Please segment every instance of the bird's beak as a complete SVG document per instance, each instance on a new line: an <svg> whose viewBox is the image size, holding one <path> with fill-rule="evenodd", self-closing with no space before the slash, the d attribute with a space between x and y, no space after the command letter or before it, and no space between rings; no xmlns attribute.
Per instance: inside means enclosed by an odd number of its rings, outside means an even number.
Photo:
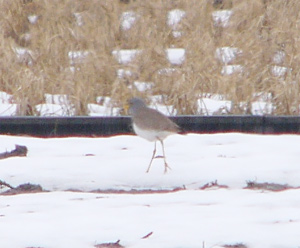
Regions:
<svg viewBox="0 0 300 248"><path fill-rule="evenodd" d="M129 115L129 107L130 107L128 102L126 102L123 106L124 111L126 115Z"/></svg>

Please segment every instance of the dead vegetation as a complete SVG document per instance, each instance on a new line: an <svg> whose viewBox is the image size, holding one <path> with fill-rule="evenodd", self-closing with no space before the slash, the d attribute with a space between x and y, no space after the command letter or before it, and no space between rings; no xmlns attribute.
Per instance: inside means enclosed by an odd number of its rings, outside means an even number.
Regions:
<svg viewBox="0 0 300 248"><path fill-rule="evenodd" d="M126 99L134 95L146 96L160 94L165 95L165 103L174 105L179 114L198 114L196 103L197 99L207 93L220 94L233 103L230 114L250 114L251 102L258 101L262 92L274 106L272 114L299 115L299 69L300 56L299 29L300 1L296 0L285 1L279 0L225 0L221 1L209 0L199 1L195 0L187 1L182 0L170 1L157 0L149 1L138 0L132 1L59 0L31 1L19 0L15 1L3 0L0 4L0 13L2 17L0 21L0 90L12 94L15 103L19 104L18 115L40 115L34 107L45 101L44 94L67 94L75 108L75 115L87 115L87 103L96 103L96 96L110 96L116 106L122 106ZM144 52L127 65L119 64L111 52L119 49L138 49ZM182 65L171 65L165 55L165 48L186 48L186 59ZM220 47L237 47L241 52L237 57L225 64L216 59L216 50ZM175 28L167 24L168 11L179 8L187 13ZM215 24L212 17L213 11L224 11L233 10L227 26ZM137 17L131 28L124 30L122 26L122 14L127 11L133 11ZM141 92L129 87L136 80L155 83L151 91ZM221 75L224 66L240 65L243 69L230 75ZM131 70L131 74L121 77L117 76L117 69ZM163 68L177 69L170 73L158 73ZM183 35L175 37L173 33L174 29ZM82 52L81 57L71 52Z"/></svg>
<svg viewBox="0 0 300 248"><path fill-rule="evenodd" d="M215 180L215 181L204 184L201 188L200 186L200 190L216 189L226 189L229 187L226 185L222 185L218 184L217 180Z"/></svg>
<svg viewBox="0 0 300 248"><path fill-rule="evenodd" d="M241 243L238 243L234 244L227 244L222 247L226 248L247 248L247 246L245 244Z"/></svg>
<svg viewBox="0 0 300 248"><path fill-rule="evenodd" d="M275 192L287 190L292 189L296 189L300 187L293 187L287 184L271 183L266 182L262 183L257 182L253 181L247 181L247 185L245 188L245 189L260 190L275 191Z"/></svg>
<svg viewBox="0 0 300 248"><path fill-rule="evenodd" d="M119 244L120 242L120 240L117 240L119 241L108 243L104 243L98 244L93 247L98 248L120 248L125 247Z"/></svg>
<svg viewBox="0 0 300 248"><path fill-rule="evenodd" d="M28 150L26 146L19 145L15 145L15 149L11 151L7 152L0 153L0 160L3 159L9 158L12 157L26 157L27 155Z"/></svg>
<svg viewBox="0 0 300 248"><path fill-rule="evenodd" d="M1 188L1 187L5 187L9 188L9 189L1 193L0 194L1 195L15 195L20 194L37 193L46 192L40 185L36 184L27 183L21 184L16 187L14 187L9 184L5 182L0 180L0 190Z"/></svg>

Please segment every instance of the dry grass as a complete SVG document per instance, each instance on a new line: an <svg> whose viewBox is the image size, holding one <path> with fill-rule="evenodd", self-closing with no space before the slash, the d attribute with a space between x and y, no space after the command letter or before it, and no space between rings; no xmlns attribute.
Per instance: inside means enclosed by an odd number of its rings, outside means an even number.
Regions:
<svg viewBox="0 0 300 248"><path fill-rule="evenodd" d="M77 116L87 114L86 104L95 102L96 96L111 96L116 105L122 106L127 99L134 95L145 97L149 94L166 94L166 104L173 104L177 109L179 114L197 114L196 100L205 93L221 94L233 102L232 114L249 114L251 103L256 100L255 93L265 92L271 95L271 101L275 107L273 114L299 115L300 96L299 91L300 37L299 18L300 1L296 0L285 1L279 0L225 0L221 1L211 0L169 1L159 0L146 1L140 0L122 1L100 0L44 0L40 1L28 0L1 0L0 5L0 55L0 90L12 94L16 102L20 104L19 115L36 115L35 105L44 102L44 93L61 94L68 94L75 107ZM231 63L244 66L243 72L225 76L221 75L223 64L216 59L215 54L216 49L223 46L237 47L244 52ZM128 65L120 65L110 52L115 49L142 49L144 54ZM179 8L187 12L177 28L185 34L178 38L173 37L171 28L166 23L168 11ZM171 65L166 58L165 49L171 47L186 48L186 60L181 66ZM227 28L215 26L212 19L212 11L232 8L233 15ZM130 10L135 11L139 17L131 29L122 31L120 17L123 12ZM155 83L152 93L141 93L127 87L135 80ZM69 51L89 51L88 56L82 61L74 61L75 72L71 72L70 65ZM274 65L287 67L292 69L280 77L274 76L271 71ZM133 74L125 78L118 78L115 71L120 68L132 70ZM277 51L284 51L286 55L282 61L274 63L273 56ZM177 68L176 72L169 75L158 74L160 68ZM15 48L25 48L31 51L20 58L15 53ZM28 15L38 15L38 21L32 25L28 20ZM79 25L74 13L80 13L84 25Z"/></svg>

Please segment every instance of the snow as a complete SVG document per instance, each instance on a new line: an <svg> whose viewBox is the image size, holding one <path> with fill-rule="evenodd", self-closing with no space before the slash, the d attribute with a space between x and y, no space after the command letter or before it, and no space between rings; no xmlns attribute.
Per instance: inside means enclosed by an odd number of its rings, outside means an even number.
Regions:
<svg viewBox="0 0 300 248"><path fill-rule="evenodd" d="M232 47L221 47L216 49L216 56L218 60L224 64L227 64L231 62L238 56L242 54L242 50L238 49L240 48Z"/></svg>
<svg viewBox="0 0 300 248"><path fill-rule="evenodd" d="M276 77L284 77L287 73L291 71L291 68L289 68L282 66L274 65L276 66L272 66L271 69L271 74Z"/></svg>
<svg viewBox="0 0 300 248"><path fill-rule="evenodd" d="M231 106L231 101L218 99L214 99L203 97L198 100L198 112L205 115L226 114L230 112Z"/></svg>
<svg viewBox="0 0 300 248"><path fill-rule="evenodd" d="M154 95L150 97L151 101L151 103L149 107L153 108L168 116L172 115L176 115L177 114L177 110L173 107L175 106L167 105L165 101L166 96L164 95Z"/></svg>
<svg viewBox="0 0 300 248"><path fill-rule="evenodd" d="M32 50L26 48L20 47L14 47L13 49L19 62L21 63L25 63L32 67L33 64L33 60L34 54Z"/></svg>
<svg viewBox="0 0 300 248"><path fill-rule="evenodd" d="M64 94L50 94L46 93L45 95L44 93L45 101L48 104L56 104L67 105L71 105L70 99L69 99L68 95Z"/></svg>
<svg viewBox="0 0 300 248"><path fill-rule="evenodd" d="M300 239L298 233L300 226L300 189L293 189L277 192L244 189L246 181L271 182L299 186L299 149L300 135L256 135L233 133L226 134L200 134L174 135L165 140L165 148L169 165L173 169L163 175L163 159L155 159L149 174L145 173L153 148L153 144L135 136L116 136L108 138L67 138L45 139L27 137L1 136L0 151L13 150L15 144L26 145L29 151L28 156L1 160L0 167L0 179L14 186L28 182L38 184L50 192L13 195L0 195L0 219L1 247L17 248L22 247L89 248L101 243L119 241L124 247L162 247L166 248L183 247L220 247L242 243L251 248L299 247ZM172 189L180 187L186 189L169 193L147 193L132 194L92 193L88 191L111 189L115 190ZM204 185L215 180L229 188L212 187L205 190L199 189ZM153 231L147 239L141 238ZM79 191L66 191L71 189Z"/></svg>
<svg viewBox="0 0 300 248"><path fill-rule="evenodd" d="M256 101L252 103L252 111L251 111L253 115L261 115L272 114L273 108L273 104L269 102L260 101Z"/></svg>
<svg viewBox="0 0 300 248"><path fill-rule="evenodd" d="M163 69L159 69L158 72L159 75L172 75L172 74L177 72L179 71L175 68L161 68Z"/></svg>
<svg viewBox="0 0 300 248"><path fill-rule="evenodd" d="M283 51L279 50L280 51L276 51L273 57L273 62L277 64L282 64L284 62L286 55L287 54Z"/></svg>
<svg viewBox="0 0 300 248"><path fill-rule="evenodd" d="M220 47L216 49L215 56L224 66L222 67L221 74L224 75L231 75L238 72L239 73L241 73L243 70L243 66L239 65L231 65L233 64L228 65L228 64L233 62L234 61L236 57L240 56L242 54L242 50L236 47Z"/></svg>
<svg viewBox="0 0 300 248"><path fill-rule="evenodd" d="M1 103L0 106L0 116L12 116L16 115L17 109L17 104L3 103Z"/></svg>
<svg viewBox="0 0 300 248"><path fill-rule="evenodd" d="M29 15L27 18L30 23L32 24L36 24L39 18L39 16L37 15Z"/></svg>
<svg viewBox="0 0 300 248"><path fill-rule="evenodd" d="M69 51L68 54L69 59L70 63L70 65L81 64L79 63L84 63L84 62L89 55L90 53L89 51L85 51L80 50L76 51Z"/></svg>
<svg viewBox="0 0 300 248"><path fill-rule="evenodd" d="M130 49L124 49L120 50L116 50L112 51L113 56L115 57L120 64L127 64L133 61L136 56L142 52L142 50ZM168 59L171 64L179 65L183 63L185 59L185 49L179 48L170 48L165 50L167 59ZM121 72L118 72L118 76L123 75L121 70Z"/></svg>
<svg viewBox="0 0 300 248"><path fill-rule="evenodd" d="M116 50L112 51L112 54L117 60L120 64L127 64L131 62L136 56L142 52L141 50L133 49L124 49L120 50Z"/></svg>
<svg viewBox="0 0 300 248"><path fill-rule="evenodd" d="M134 80L133 85L139 92L144 92L151 91L152 87L153 89L154 83L150 82L145 82L135 81ZM132 88L131 86L130 88Z"/></svg>
<svg viewBox="0 0 300 248"><path fill-rule="evenodd" d="M73 107L71 107L59 104L53 104L50 103L46 104L39 104L35 106L36 110L39 114L39 116L63 116L61 117L68 116L73 116L75 113L75 111Z"/></svg>
<svg viewBox="0 0 300 248"><path fill-rule="evenodd" d="M172 28L172 31L173 37L178 38L182 36L183 34L183 32L178 30L179 27L178 27L183 17L184 18L186 16L186 12L180 9L175 9L168 12L167 22L167 25Z"/></svg>
<svg viewBox="0 0 300 248"><path fill-rule="evenodd" d="M121 26L124 31L126 31L132 28L133 25L136 21L138 17L139 16L135 13L137 12L131 11L125 11L127 12L123 12L121 16Z"/></svg>
<svg viewBox="0 0 300 248"><path fill-rule="evenodd" d="M226 99L221 95L218 95L204 94L204 96L199 98L197 102L198 106L198 113L209 116L216 115L229 114L233 111L231 111L232 107L232 102L228 100L224 100ZM251 102L251 114L254 115L261 115L272 114L274 106L273 105L269 98L271 96L261 95L255 94L256 101ZM241 109L242 109L244 104L247 104L242 102L240 104Z"/></svg>
<svg viewBox="0 0 300 248"><path fill-rule="evenodd" d="M119 79L125 78L127 77L131 77L133 74L131 70L123 69L117 69L117 75Z"/></svg>
<svg viewBox="0 0 300 248"><path fill-rule="evenodd" d="M171 64L176 65L180 65L184 62L185 58L185 49L179 48L168 48L170 49L166 49L166 54L168 59Z"/></svg>
<svg viewBox="0 0 300 248"><path fill-rule="evenodd" d="M12 102L12 95L9 94L5 92L1 91L0 92L0 102L1 104L6 103L8 104Z"/></svg>
<svg viewBox="0 0 300 248"><path fill-rule="evenodd" d="M9 94L5 92L1 91L0 92L0 116L12 116L16 115L17 109L17 104L15 104L13 103L13 99L12 95Z"/></svg>
<svg viewBox="0 0 300 248"><path fill-rule="evenodd" d="M231 17L233 13L233 11L231 10L219 10L221 11L216 11L212 12L212 18L215 26L221 27L225 28L229 26L229 22Z"/></svg>
<svg viewBox="0 0 300 248"><path fill-rule="evenodd" d="M74 17L75 17L76 23L78 26L83 26L84 24L82 13L78 12L74 12L76 13L73 13Z"/></svg>
<svg viewBox="0 0 300 248"><path fill-rule="evenodd" d="M35 106L36 110L38 111L40 116L72 116L75 114L75 110L67 94L50 94L46 93L45 95L44 93L45 103L39 104Z"/></svg>
<svg viewBox="0 0 300 248"><path fill-rule="evenodd" d="M224 75L231 75L235 73L239 73L243 72L243 66L239 65L226 65L222 67L221 74Z"/></svg>
<svg viewBox="0 0 300 248"><path fill-rule="evenodd" d="M113 108L109 106L102 106L98 104L88 104L89 116L119 116L120 109L118 108Z"/></svg>
<svg viewBox="0 0 300 248"><path fill-rule="evenodd" d="M96 99L97 104L93 104L93 103L88 104L89 116L119 116L120 114L121 109L117 107L114 106L114 102L113 101L110 97L104 96L98 96Z"/></svg>
<svg viewBox="0 0 300 248"><path fill-rule="evenodd" d="M180 9L175 9L168 12L167 24L174 29L176 29L180 22L181 22L182 18L184 18L186 14L185 11L184 11Z"/></svg>

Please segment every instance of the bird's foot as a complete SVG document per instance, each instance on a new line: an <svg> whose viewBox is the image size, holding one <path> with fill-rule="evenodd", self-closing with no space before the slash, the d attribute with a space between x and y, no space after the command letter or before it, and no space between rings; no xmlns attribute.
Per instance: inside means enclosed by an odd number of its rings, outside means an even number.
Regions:
<svg viewBox="0 0 300 248"><path fill-rule="evenodd" d="M169 168L170 171L171 170L171 166L170 168L166 162L165 161L164 167L165 165L164 173L166 174Z"/></svg>

